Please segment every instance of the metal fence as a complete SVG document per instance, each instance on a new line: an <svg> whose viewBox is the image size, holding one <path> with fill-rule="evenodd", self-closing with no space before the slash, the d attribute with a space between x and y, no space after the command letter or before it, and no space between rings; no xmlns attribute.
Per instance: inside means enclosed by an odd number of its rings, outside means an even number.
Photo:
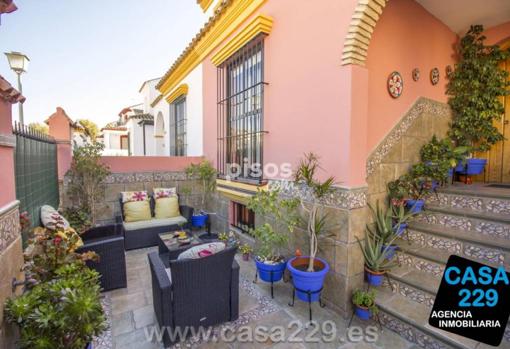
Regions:
<svg viewBox="0 0 510 349"><path fill-rule="evenodd" d="M57 146L56 142L52 137L24 126L16 123L13 132L16 136L15 161L15 170L16 192L17 199L20 200L20 212L27 211L33 226L40 225L40 207L47 204L56 208L59 204L59 193L57 163Z"/></svg>

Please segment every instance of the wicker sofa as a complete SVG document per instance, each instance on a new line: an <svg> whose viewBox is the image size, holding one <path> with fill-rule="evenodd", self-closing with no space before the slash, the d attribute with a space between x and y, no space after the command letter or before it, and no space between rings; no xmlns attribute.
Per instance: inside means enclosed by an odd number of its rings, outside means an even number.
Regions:
<svg viewBox="0 0 510 349"><path fill-rule="evenodd" d="M126 266L125 258L123 228L119 223L113 225L103 226L90 229L81 235L84 245L77 250L81 253L88 251L92 251L99 255L99 262L88 261L87 265L98 272L101 276L100 280L103 291L127 287Z"/></svg>
<svg viewBox="0 0 510 349"><path fill-rule="evenodd" d="M117 223L122 224L124 232L124 245L126 250L137 249L146 247L157 246L158 242L158 234L165 232L173 231L181 229L191 229L191 220L194 210L193 208L185 205L179 205L179 208L181 215L173 218L157 219L153 217L151 220L132 222L125 222L125 218L122 198L119 198L119 200L121 211L121 215L116 218ZM151 211L154 212L154 201L151 197Z"/></svg>
<svg viewBox="0 0 510 349"><path fill-rule="evenodd" d="M148 255L152 279L153 306L159 326L163 328L175 329L179 328L184 332L186 327L206 327L236 320L239 314L239 265L234 259L237 247L230 247L211 256L198 259L172 260L163 261L156 251ZM164 331L163 341L166 348L174 343L168 335L168 331ZM164 267L170 267L170 279ZM175 341L185 339L176 337Z"/></svg>

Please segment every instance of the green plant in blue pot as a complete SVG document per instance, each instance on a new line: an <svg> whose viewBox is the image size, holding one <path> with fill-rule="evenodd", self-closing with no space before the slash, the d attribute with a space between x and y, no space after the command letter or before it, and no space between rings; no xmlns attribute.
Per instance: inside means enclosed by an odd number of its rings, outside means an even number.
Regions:
<svg viewBox="0 0 510 349"><path fill-rule="evenodd" d="M206 211L206 205L207 201L216 188L216 177L217 173L216 170L208 160L204 160L197 164L191 164L184 170L188 176L197 178L201 184L201 200L199 209L192 217L192 225L195 227L205 227L209 216Z"/></svg>
<svg viewBox="0 0 510 349"><path fill-rule="evenodd" d="M281 251L288 243L289 235L298 223L297 209L298 201L294 199L283 198L280 194L280 189L266 190L259 189L255 195L251 197L246 206L267 222L258 225L250 231L256 240L256 249L255 262L257 270L257 274L262 281L273 283L281 280L286 266L286 261ZM274 227L276 222L279 222L278 229Z"/></svg>
<svg viewBox="0 0 510 349"><path fill-rule="evenodd" d="M360 289L358 289L353 292L352 301L355 307L355 313L358 318L362 320L369 320L370 318L378 313L378 309L376 305L376 293L374 289L369 291L365 291Z"/></svg>
<svg viewBox="0 0 510 349"><path fill-rule="evenodd" d="M320 293L323 287L324 280L330 268L328 263L324 259L316 257L319 247L319 239L326 231L327 214L324 212L323 199L333 192L334 178L330 177L322 181L317 178L318 172L321 168L318 156L310 152L304 156L296 170L294 176L294 184L301 192L305 194L300 196L300 203L303 215L303 220L309 243L309 256L297 256L289 261L287 266L292 275L292 278L297 297L301 300L307 302L315 302L320 300Z"/></svg>

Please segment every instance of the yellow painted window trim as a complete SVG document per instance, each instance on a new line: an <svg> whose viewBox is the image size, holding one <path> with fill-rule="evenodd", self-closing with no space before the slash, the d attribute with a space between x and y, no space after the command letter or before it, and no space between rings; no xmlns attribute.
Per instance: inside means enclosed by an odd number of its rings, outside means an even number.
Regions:
<svg viewBox="0 0 510 349"><path fill-rule="evenodd" d="M200 39L195 43L193 47L180 62L177 67L172 69L172 73L162 81L159 91L165 95L172 90L197 66L224 40L230 35L248 18L261 6L268 0L233 0L232 4Z"/></svg>
<svg viewBox="0 0 510 349"><path fill-rule="evenodd" d="M233 181L226 180L222 179L216 179L216 184L218 188L221 187L227 187L230 189L234 189L232 190L238 189L251 192L256 193L258 189L263 190L267 190L268 184L262 185L250 184Z"/></svg>
<svg viewBox="0 0 510 349"><path fill-rule="evenodd" d="M262 33L267 35L271 32L273 25L273 20L271 17L264 15L258 15L217 52L211 59L212 63L217 66L221 65L225 61L241 48L258 35Z"/></svg>
<svg viewBox="0 0 510 349"><path fill-rule="evenodd" d="M198 0L198 2L204 13L205 12L206 12L211 5L214 1L215 0Z"/></svg>
<svg viewBox="0 0 510 349"><path fill-rule="evenodd" d="M180 97L184 95L187 95L189 88L187 84L181 84L169 95L166 97L166 101L170 104L172 103Z"/></svg>

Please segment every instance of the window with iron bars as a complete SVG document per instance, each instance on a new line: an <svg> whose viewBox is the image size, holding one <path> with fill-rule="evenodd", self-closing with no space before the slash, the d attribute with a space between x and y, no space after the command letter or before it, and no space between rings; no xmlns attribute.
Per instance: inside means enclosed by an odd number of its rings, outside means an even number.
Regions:
<svg viewBox="0 0 510 349"><path fill-rule="evenodd" d="M218 174L220 178L259 183L263 180L262 172L263 164L263 113L264 73L264 35L260 35L244 46L218 68L218 151L217 158Z"/></svg>
<svg viewBox="0 0 510 349"><path fill-rule="evenodd" d="M244 205L236 202L232 202L233 207L232 214L233 214L231 223L232 227L233 227L239 230L243 233L247 234L251 234L250 230L255 228L255 213Z"/></svg>
<svg viewBox="0 0 510 349"><path fill-rule="evenodd" d="M176 101L170 105L170 124L169 128L170 134L170 156L185 156L186 154L187 143L186 142L186 98L181 98Z"/></svg>

